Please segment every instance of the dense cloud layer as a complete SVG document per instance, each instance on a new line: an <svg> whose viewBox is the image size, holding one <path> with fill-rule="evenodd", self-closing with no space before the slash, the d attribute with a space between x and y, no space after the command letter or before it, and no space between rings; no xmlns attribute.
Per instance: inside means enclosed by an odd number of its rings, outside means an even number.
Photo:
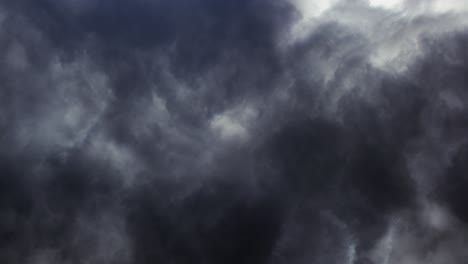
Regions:
<svg viewBox="0 0 468 264"><path fill-rule="evenodd" d="M132 0L1 0L0 9L0 263L50 264L67 263L140 263L268 263L431 264L464 263L468 257L468 191L468 1L301 0Z"/></svg>

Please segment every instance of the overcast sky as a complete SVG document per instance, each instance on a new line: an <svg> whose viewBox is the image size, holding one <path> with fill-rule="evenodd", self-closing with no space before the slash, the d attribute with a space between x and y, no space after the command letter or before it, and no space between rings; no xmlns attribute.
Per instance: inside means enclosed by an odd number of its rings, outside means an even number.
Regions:
<svg viewBox="0 0 468 264"><path fill-rule="evenodd" d="M468 256L468 0L0 0L0 263L5 264L329 264L465 264Z"/></svg>

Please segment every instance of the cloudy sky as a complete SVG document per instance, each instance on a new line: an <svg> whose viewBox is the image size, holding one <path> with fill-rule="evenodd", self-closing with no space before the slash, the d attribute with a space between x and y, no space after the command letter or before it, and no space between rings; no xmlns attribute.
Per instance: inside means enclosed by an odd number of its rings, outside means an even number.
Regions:
<svg viewBox="0 0 468 264"><path fill-rule="evenodd" d="M151 264L464 264L468 257L468 0L0 0L0 264Z"/></svg>

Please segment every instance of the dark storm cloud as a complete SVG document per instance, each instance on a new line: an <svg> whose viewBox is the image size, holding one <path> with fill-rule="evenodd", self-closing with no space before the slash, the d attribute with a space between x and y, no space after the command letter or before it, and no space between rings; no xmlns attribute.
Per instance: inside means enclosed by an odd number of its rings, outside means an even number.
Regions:
<svg viewBox="0 0 468 264"><path fill-rule="evenodd" d="M438 1L390 4L379 1L216 1L212 0L156 1L83 1L23 0L0 2L0 263L377 263L462 263L466 258L467 211L463 209L466 164L467 104L467 58L466 10L449 1L443 6Z"/></svg>

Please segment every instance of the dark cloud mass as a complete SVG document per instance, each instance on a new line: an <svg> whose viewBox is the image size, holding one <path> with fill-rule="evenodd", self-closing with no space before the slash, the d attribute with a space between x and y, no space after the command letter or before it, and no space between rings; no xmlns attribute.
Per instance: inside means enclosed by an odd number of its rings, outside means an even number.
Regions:
<svg viewBox="0 0 468 264"><path fill-rule="evenodd" d="M88 263L144 264L149 263L316 264L463 264L468 258L468 1L359 0L245 0L229 1L207 0L0 0L0 263L49 264Z"/></svg>

